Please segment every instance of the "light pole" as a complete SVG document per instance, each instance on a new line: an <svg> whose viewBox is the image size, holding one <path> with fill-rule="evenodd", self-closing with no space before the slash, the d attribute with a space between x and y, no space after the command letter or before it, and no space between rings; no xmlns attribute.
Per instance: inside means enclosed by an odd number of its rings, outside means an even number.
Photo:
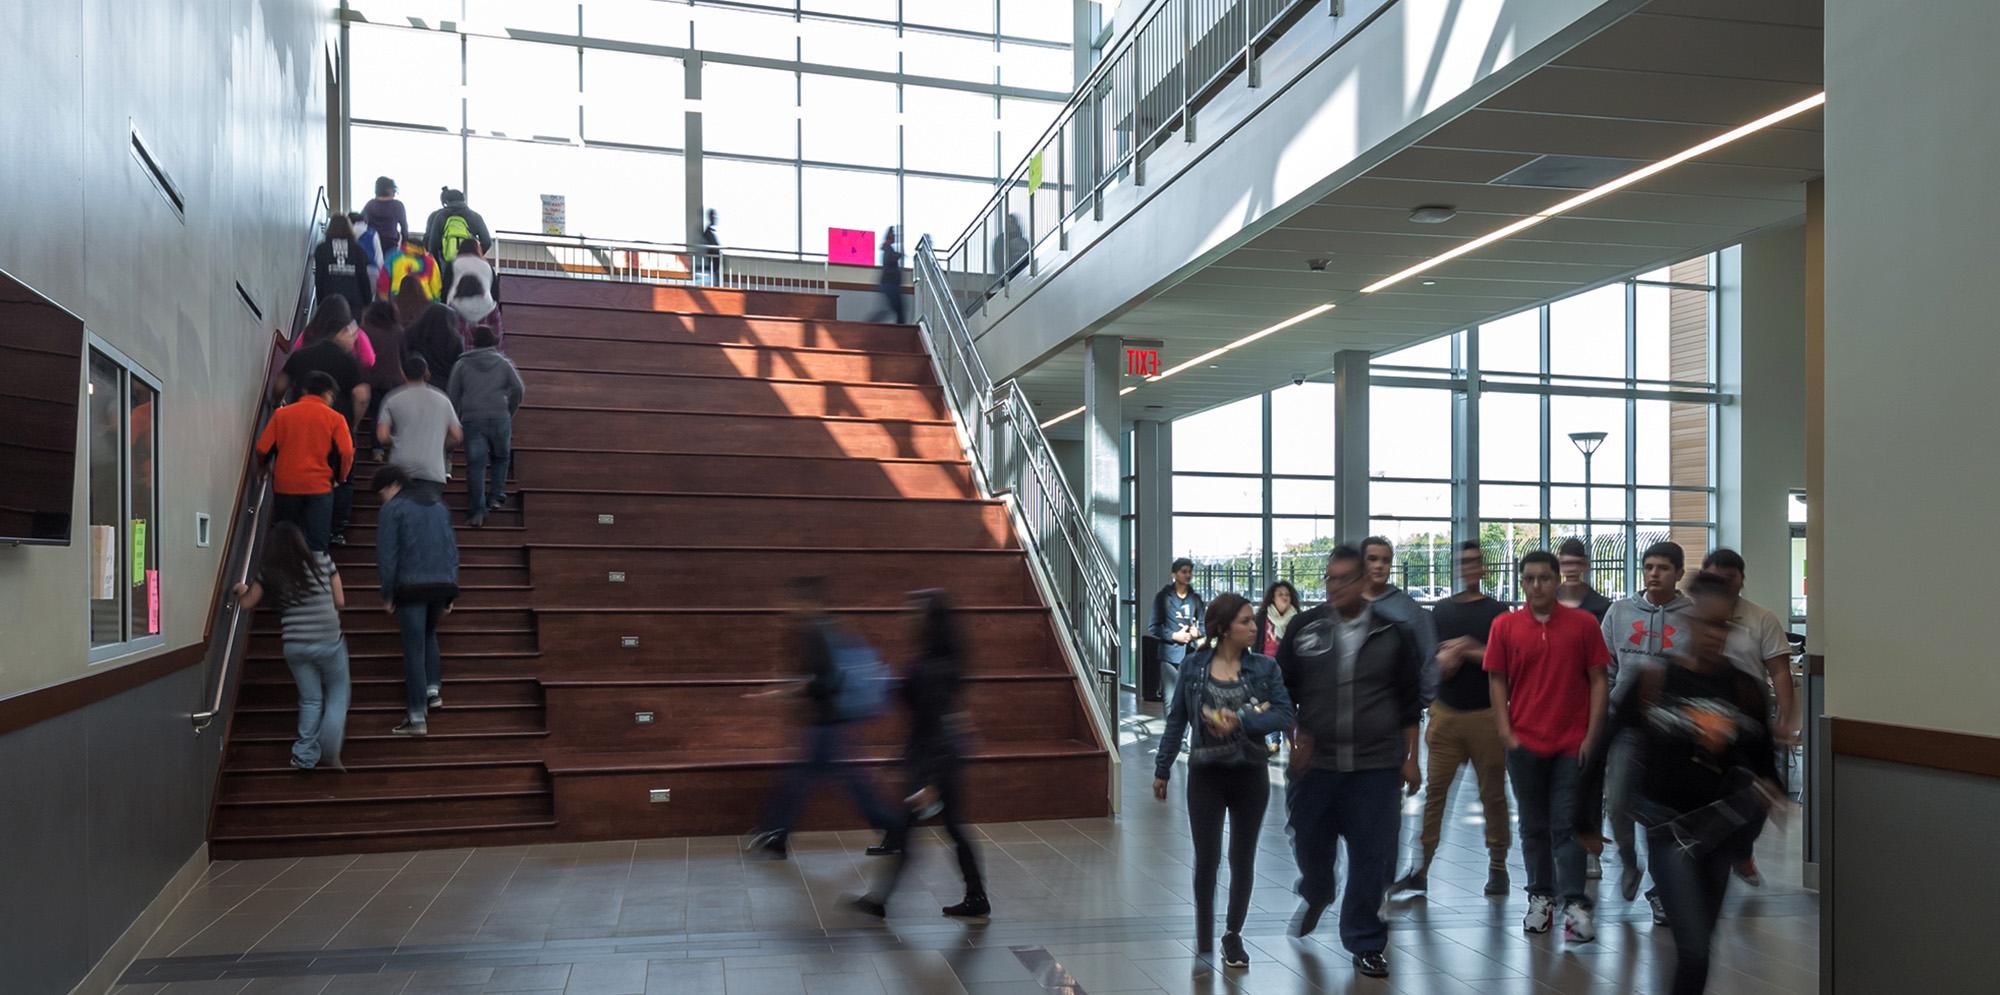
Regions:
<svg viewBox="0 0 2000 995"><path fill-rule="evenodd" d="M1583 457L1585 464L1585 534L1584 541L1590 565L1589 570L1594 573L1595 552L1592 528L1594 521L1592 510L1592 458L1607 436L1604 431L1570 432L1569 437Z"/></svg>

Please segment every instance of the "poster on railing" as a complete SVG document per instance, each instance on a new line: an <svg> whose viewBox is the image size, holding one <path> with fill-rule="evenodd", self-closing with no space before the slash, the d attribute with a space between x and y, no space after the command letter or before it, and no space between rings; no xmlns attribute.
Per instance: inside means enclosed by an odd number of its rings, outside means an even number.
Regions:
<svg viewBox="0 0 2000 995"><path fill-rule="evenodd" d="M542 234L562 236L566 234L566 197L562 195L542 194L540 198L541 204Z"/></svg>
<svg viewBox="0 0 2000 995"><path fill-rule="evenodd" d="M874 264L873 249L873 231L830 227L828 231L828 259L830 263L837 264L869 266Z"/></svg>

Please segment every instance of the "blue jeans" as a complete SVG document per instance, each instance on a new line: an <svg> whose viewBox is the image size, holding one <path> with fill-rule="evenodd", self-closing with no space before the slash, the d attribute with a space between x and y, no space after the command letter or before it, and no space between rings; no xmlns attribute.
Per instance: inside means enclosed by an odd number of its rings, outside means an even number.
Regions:
<svg viewBox="0 0 2000 995"><path fill-rule="evenodd" d="M283 643L283 655L296 683L299 695L298 738L292 749L292 766L311 770L324 758L339 762L350 698L349 657L344 639L321 643Z"/></svg>
<svg viewBox="0 0 2000 995"><path fill-rule="evenodd" d="M304 531L309 548L317 553L328 551L337 493L331 492L309 495L273 494L274 510L278 520L294 524Z"/></svg>
<svg viewBox="0 0 2000 995"><path fill-rule="evenodd" d="M427 689L441 684L441 661L436 631L449 605L445 600L395 602L395 613L400 630L404 659L407 716L411 722L425 722L427 714Z"/></svg>
<svg viewBox="0 0 2000 995"><path fill-rule="evenodd" d="M1676 950L1676 966L1671 993L1697 995L1706 990L1713 934L1733 866L1750 855L1754 840L1762 827L1762 820L1744 826L1714 849L1698 855L1676 845L1671 830L1649 829L1646 834L1649 866L1666 911Z"/></svg>
<svg viewBox="0 0 2000 995"><path fill-rule="evenodd" d="M1583 772L1577 756L1559 754L1546 756L1519 747L1508 750L1507 766L1518 804L1520 837L1527 874L1527 894L1559 900L1560 904L1576 903L1586 907L1584 852L1575 834L1578 788Z"/></svg>
<svg viewBox="0 0 2000 995"><path fill-rule="evenodd" d="M467 419L463 422L464 442L467 464L468 516L477 518L485 516L488 503L503 503L506 498L505 482L511 466L511 417L482 417ZM489 474L491 496L489 500Z"/></svg>
<svg viewBox="0 0 2000 995"><path fill-rule="evenodd" d="M804 756L785 772L776 793L772 797L759 829L783 833L790 830L799 810L815 785L831 776L845 787L871 826L885 831L904 827L905 818L887 807L878 796L860 766L843 762L849 754L847 725L842 723L817 723L806 727Z"/></svg>
<svg viewBox="0 0 2000 995"><path fill-rule="evenodd" d="M1301 876L1297 891L1304 902L1316 906L1330 904L1335 894L1334 876L1337 842L1346 841L1349 863L1338 925L1343 947L1355 955L1384 951L1388 929L1378 913L1393 876L1399 833L1401 772L1394 768L1346 772L1310 769L1294 777L1288 788L1295 857Z"/></svg>

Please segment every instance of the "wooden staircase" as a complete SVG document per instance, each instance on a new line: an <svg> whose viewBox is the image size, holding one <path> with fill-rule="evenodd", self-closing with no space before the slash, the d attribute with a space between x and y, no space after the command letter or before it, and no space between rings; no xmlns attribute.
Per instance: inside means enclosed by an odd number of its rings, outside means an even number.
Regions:
<svg viewBox="0 0 2000 995"><path fill-rule="evenodd" d="M966 780L974 820L1026 820L1105 815L1108 761L1003 504L981 499L915 328L833 320L832 297L590 282L510 276L507 349L527 381L527 402L515 422L512 503L478 530L459 528L462 598L440 628L445 702L420 740L389 736L402 711L401 649L393 619L381 610L373 547L378 501L359 491L348 545L335 551L344 576L353 689L342 772L294 773L288 765L297 697L280 651L275 612L258 613L235 707L210 841L217 859L742 832L755 823L769 787L797 749L793 704L743 696L788 679L793 669L778 604L786 578L808 572L830 578L839 618L899 662L912 650L906 592L939 585L955 595L969 647L965 700L977 728ZM893 713L857 728L858 757L885 796L899 789L903 716ZM831 795L808 806L803 828L857 827L859 816ZM447 503L464 508L464 481L447 487Z"/></svg>

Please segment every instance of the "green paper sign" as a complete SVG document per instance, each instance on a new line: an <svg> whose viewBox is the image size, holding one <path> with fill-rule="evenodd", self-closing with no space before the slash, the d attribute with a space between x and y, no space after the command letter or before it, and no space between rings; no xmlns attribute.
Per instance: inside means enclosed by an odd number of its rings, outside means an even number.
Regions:
<svg viewBox="0 0 2000 995"><path fill-rule="evenodd" d="M1037 192L1043 181L1043 153L1038 153L1029 159L1028 170L1028 188L1031 196Z"/></svg>
<svg viewBox="0 0 2000 995"><path fill-rule="evenodd" d="M147 524L145 519L132 519L131 526L133 546L131 565L132 586L141 586L144 582L144 578L147 562L145 557Z"/></svg>

